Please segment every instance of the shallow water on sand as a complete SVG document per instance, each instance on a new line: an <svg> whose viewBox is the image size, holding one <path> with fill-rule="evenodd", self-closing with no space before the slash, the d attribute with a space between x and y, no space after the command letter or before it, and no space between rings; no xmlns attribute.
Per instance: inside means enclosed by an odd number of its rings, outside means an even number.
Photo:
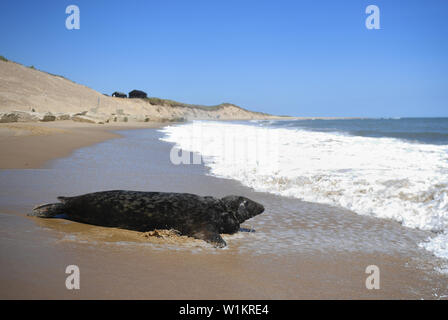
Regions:
<svg viewBox="0 0 448 320"><path fill-rule="evenodd" d="M444 267L444 261L436 258L417 245L429 236L430 232L405 228L395 222L357 215L347 210L254 191L232 180L220 179L207 175L207 169L201 165L172 165L169 159L171 144L158 141L161 136L155 129L122 131L123 138L108 141L75 151L72 156L50 162L45 168L37 170L0 170L0 212L9 213L0 215L2 284L0 297L73 297L64 287L64 265L79 263L90 284L77 295L81 297L164 298L440 298L448 294L448 278L434 269ZM37 204L57 201L56 196L67 196L112 189L182 192L188 192L219 197L231 194L243 195L263 204L266 209L264 213L246 222L242 227L256 231L223 236L229 245L225 250L216 249L200 241L181 243L147 242L135 233L83 225L59 219L49 220L24 217ZM372 264L379 265L382 277L381 290L366 290L365 285L365 268ZM49 275L49 270L59 276L55 278Z"/></svg>

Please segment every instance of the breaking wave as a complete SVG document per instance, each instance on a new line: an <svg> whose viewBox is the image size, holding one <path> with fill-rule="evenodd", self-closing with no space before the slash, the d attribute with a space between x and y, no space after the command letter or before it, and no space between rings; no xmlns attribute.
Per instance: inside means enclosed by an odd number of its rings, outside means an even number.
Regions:
<svg viewBox="0 0 448 320"><path fill-rule="evenodd" d="M407 227L433 231L440 234L420 245L440 257L448 258L447 234L448 226L448 145L418 143L387 137L354 136L336 132L322 132L290 127L284 128L257 125L253 123L246 124L202 121L196 121L183 125L166 127L161 130L165 135L162 140L175 143L180 149L200 153L206 166L210 167L210 173L219 177L234 179L258 191L263 191L313 202L325 203L346 208L359 214L395 220Z"/></svg>

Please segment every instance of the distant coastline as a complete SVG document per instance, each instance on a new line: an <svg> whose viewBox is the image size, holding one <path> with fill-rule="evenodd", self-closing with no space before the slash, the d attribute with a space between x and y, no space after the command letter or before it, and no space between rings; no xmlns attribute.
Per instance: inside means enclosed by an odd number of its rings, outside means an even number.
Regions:
<svg viewBox="0 0 448 320"><path fill-rule="evenodd" d="M33 66L25 66L0 56L0 118L0 123L70 120L80 122L101 124L117 122L180 122L192 120L304 120L317 119L321 120L348 119L361 119L366 117L306 117L283 115L273 115L246 109L232 103L225 102L218 105L210 106L191 104L155 97L127 99L112 97L112 93L101 93L61 76L37 69Z"/></svg>

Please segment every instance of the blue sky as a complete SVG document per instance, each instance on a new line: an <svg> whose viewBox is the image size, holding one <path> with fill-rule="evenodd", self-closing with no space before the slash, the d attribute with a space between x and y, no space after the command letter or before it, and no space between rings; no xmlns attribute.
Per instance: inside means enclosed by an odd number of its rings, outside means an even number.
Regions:
<svg viewBox="0 0 448 320"><path fill-rule="evenodd" d="M106 1L101 0L43 1L3 0L0 12L0 54L12 60L66 77L104 93L142 89L150 95L190 103L212 105L224 102L231 102L250 109L269 113L302 116L359 116L382 117L415 116L448 116L448 1L442 0L372 1L350 0L265 1L261 0L154 1L150 0ZM374 3L380 8L381 30L369 30L365 27L366 7ZM80 6L81 30L67 30L65 8L71 4Z"/></svg>

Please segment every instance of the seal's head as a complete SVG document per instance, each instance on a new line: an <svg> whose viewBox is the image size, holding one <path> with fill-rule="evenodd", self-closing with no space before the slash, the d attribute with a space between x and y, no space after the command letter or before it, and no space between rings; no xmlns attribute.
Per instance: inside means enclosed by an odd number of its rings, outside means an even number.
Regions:
<svg viewBox="0 0 448 320"><path fill-rule="evenodd" d="M260 204L245 197L232 195L228 196L222 198L222 200L226 206L228 211L234 214L235 218L237 219L238 223L243 223L244 221L262 213L264 209L263 205Z"/></svg>

